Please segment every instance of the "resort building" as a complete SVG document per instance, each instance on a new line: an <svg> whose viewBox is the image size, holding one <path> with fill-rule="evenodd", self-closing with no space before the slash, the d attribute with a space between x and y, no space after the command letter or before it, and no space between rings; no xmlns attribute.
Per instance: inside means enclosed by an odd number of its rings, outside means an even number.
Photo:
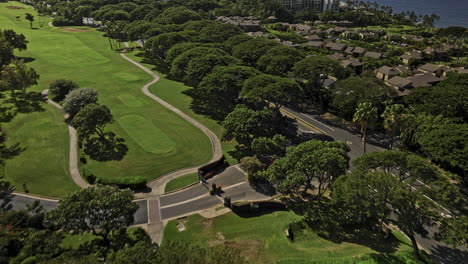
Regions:
<svg viewBox="0 0 468 264"><path fill-rule="evenodd" d="M278 0L278 2L288 9L293 10L291 11L298 12L304 10L311 9L316 12L322 12L328 10L337 10L339 5L339 0Z"/></svg>

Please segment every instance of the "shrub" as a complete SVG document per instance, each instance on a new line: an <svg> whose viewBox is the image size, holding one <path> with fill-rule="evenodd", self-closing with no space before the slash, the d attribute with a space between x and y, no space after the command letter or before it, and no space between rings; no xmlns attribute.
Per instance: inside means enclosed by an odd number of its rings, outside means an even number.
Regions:
<svg viewBox="0 0 468 264"><path fill-rule="evenodd" d="M71 91L75 89L80 88L79 87L76 83L71 80L60 79L55 81L49 85L49 94L52 100L58 102L60 102L65 99L65 96Z"/></svg>
<svg viewBox="0 0 468 264"><path fill-rule="evenodd" d="M68 26L77 25L75 21L64 18L65 17L58 16L53 19L52 24L55 26Z"/></svg>
<svg viewBox="0 0 468 264"><path fill-rule="evenodd" d="M114 185L115 185L122 189L127 188L129 188L133 190L142 189L146 188L146 185L147 181L145 177L137 176L128 176L130 177L110 178L104 178L98 177L96 181L97 184Z"/></svg>

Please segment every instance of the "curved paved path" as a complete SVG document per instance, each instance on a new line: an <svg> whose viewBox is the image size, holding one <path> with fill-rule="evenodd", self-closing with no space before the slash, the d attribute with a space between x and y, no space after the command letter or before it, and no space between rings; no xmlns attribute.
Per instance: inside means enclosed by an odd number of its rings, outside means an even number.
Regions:
<svg viewBox="0 0 468 264"><path fill-rule="evenodd" d="M69 147L69 169L70 175L75 183L81 188L86 188L91 185L85 181L82 177L79 170L78 165L78 158L77 141L77 137L76 130L70 125L66 125L68 126L70 142ZM52 100L47 97L47 103L48 103L61 110L63 109L59 104ZM47 89L42 92L43 96L47 96L49 90Z"/></svg>
<svg viewBox="0 0 468 264"><path fill-rule="evenodd" d="M134 65L138 67L153 77L153 80L143 86L141 90L147 96L167 108L198 128L206 134L211 141L213 154L212 158L209 162L216 161L222 157L222 149L220 141L214 133L206 127L200 123L177 108L151 93L149 90L150 86L159 81L160 77L155 73L149 69L128 57L123 53L119 53L122 57ZM136 194L136 197L146 197L163 194L166 184L173 179L178 177L197 172L200 166L196 166L189 168L182 169L162 176L148 183L148 187L152 189L151 193L142 193ZM124 43L127 48L129 43Z"/></svg>

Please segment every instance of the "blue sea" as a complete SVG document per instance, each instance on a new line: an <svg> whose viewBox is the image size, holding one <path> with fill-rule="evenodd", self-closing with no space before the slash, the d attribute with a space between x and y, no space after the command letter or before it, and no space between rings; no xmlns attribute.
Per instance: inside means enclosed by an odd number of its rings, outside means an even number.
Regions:
<svg viewBox="0 0 468 264"><path fill-rule="evenodd" d="M436 27L461 26L468 27L468 0L364 0L370 2L376 2L380 5L391 6L395 12L414 11L418 14L430 14L434 13L440 16L440 20L436 22Z"/></svg>

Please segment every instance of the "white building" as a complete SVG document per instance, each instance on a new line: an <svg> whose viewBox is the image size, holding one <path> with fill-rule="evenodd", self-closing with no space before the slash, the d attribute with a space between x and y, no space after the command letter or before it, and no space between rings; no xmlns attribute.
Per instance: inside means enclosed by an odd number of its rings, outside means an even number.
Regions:
<svg viewBox="0 0 468 264"><path fill-rule="evenodd" d="M292 10L292 11L296 12L308 9L312 9L316 12L322 12L328 10L337 10L339 5L340 0L278 0L280 4L281 4L288 9Z"/></svg>

